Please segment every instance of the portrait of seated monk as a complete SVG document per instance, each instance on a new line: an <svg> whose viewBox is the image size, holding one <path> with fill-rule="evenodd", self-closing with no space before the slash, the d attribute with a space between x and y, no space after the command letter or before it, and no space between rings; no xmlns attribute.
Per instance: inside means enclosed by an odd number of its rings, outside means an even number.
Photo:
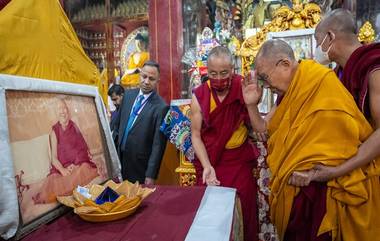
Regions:
<svg viewBox="0 0 380 241"><path fill-rule="evenodd" d="M40 190L33 198L35 204L50 203L55 202L57 196L70 194L75 187L79 185L85 185L91 182L95 177L99 176L96 165L93 161L87 144L79 128L71 119L69 110L67 104L62 98L57 101L57 113L58 121L52 126L52 130L49 136L51 151L51 169Z"/></svg>

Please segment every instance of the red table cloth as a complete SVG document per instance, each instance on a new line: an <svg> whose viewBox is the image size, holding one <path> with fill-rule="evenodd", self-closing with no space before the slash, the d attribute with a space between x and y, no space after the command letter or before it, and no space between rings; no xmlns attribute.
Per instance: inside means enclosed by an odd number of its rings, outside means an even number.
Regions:
<svg viewBox="0 0 380 241"><path fill-rule="evenodd" d="M23 238L23 241L42 241L47 240L52 241L143 241L147 240L162 241L183 241L185 238L195 216L206 187L191 187L187 188L164 186L157 186L156 191L143 201L141 205L133 215L121 220L111 222L99 223L91 223L81 220L79 216L71 212L48 224L43 225L37 230Z"/></svg>

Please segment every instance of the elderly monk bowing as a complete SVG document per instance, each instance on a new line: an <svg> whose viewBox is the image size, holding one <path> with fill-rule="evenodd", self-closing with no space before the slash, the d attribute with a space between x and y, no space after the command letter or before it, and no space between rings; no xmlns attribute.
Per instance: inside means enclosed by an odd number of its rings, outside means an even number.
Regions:
<svg viewBox="0 0 380 241"><path fill-rule="evenodd" d="M244 226L244 236L246 241L257 240L256 201L257 185L252 173L256 160L253 145L249 143L247 136L250 123L248 112L243 99L241 85L241 76L234 74L233 57L229 50L225 47L218 46L212 49L209 54L207 63L209 80L194 90L191 106L191 121L192 141L193 147L197 157L194 163L196 171L198 185L218 185L236 188L241 201Z"/></svg>
<svg viewBox="0 0 380 241"><path fill-rule="evenodd" d="M256 58L255 78L274 91L283 96L282 100L268 123L258 116L257 104L260 100L262 89L254 82L244 82L243 93L255 131L264 132L268 129L269 136L268 147L269 154L267 160L272 174L270 203L271 217L277 229L280 240L295 241L338 240L350 241L371 240L375 237L380 237L380 186L379 181L380 165L379 161L372 161L361 168L357 168L346 175L333 179L326 183L311 183L303 187L299 187L289 184L293 172L309 170L314 173L313 166L318 165L337 166L356 154L358 148L374 130L357 107L351 95L338 79L333 71L311 60L304 60L299 63L295 60L293 51L288 44L280 40L272 40L264 43Z"/></svg>

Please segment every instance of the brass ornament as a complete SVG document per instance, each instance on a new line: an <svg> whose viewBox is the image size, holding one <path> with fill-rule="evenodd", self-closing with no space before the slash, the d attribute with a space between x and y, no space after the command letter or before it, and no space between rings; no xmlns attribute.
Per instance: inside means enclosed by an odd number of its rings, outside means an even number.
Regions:
<svg viewBox="0 0 380 241"><path fill-rule="evenodd" d="M248 72L250 68L254 61L256 55L261 46L265 41L267 37L267 32L279 32L288 30L292 30L310 28L314 28L318 24L321 19L321 15L322 11L318 4L312 3L308 3L304 4L299 0L293 0L293 8L289 8L288 6L283 6L276 10L273 17L272 21L261 28L259 32L252 36L248 38L243 42L241 47L239 51L236 52L238 56L242 57L242 73L243 75Z"/></svg>
<svg viewBox="0 0 380 241"><path fill-rule="evenodd" d="M375 39L375 35L376 35L371 23L368 21L366 21L360 29L358 35L358 40L363 43L366 44L372 43Z"/></svg>

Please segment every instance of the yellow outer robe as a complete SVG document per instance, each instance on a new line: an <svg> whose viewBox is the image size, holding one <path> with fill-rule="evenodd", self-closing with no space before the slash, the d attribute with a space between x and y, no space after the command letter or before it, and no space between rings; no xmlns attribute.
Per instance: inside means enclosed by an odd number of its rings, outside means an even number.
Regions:
<svg viewBox="0 0 380 241"><path fill-rule="evenodd" d="M270 137L268 144L268 164L272 173L270 205L272 219L277 229L280 239L283 240L291 211L293 200L299 191L297 187L288 185L289 176L294 172L311 169L316 163L335 167L353 156L357 151L358 147L373 131L370 125L357 107L351 95L340 82L333 71L322 66L311 60L305 60L300 63L295 75L281 103L278 107L268 126ZM369 165L355 170L345 176L332 180L327 183L326 213L319 229L319 234L331 231L333 240L356 241L373 240L374 237L380 237L380 188L379 181L380 165L379 161L372 161Z"/></svg>
<svg viewBox="0 0 380 241"><path fill-rule="evenodd" d="M38 78L98 86L104 100L107 99L107 84L101 84L99 71L95 65L85 53L70 22L66 16L58 0L12 0L0 12L0 73Z"/></svg>

